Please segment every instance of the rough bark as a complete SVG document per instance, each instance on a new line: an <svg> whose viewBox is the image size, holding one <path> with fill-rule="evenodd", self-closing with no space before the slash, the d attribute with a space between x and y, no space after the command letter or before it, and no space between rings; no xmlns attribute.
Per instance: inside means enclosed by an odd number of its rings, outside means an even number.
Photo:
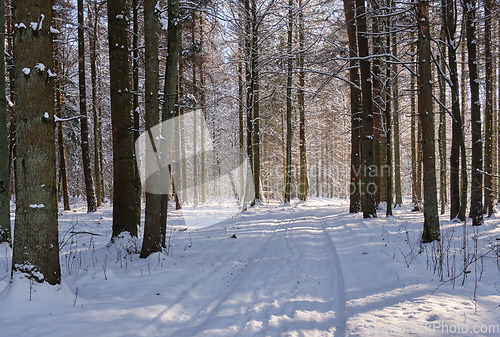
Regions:
<svg viewBox="0 0 500 337"><path fill-rule="evenodd" d="M495 57L495 68L494 66L496 76L495 80L496 94L495 98L496 100L494 106L496 106L496 117L495 117L497 129L496 136L497 140L496 157L496 171L497 173L496 186L495 190L498 204L500 200L500 138L500 69L498 69L500 66L500 42L497 46L497 57ZM496 33L497 41L500 41L500 20L496 20Z"/></svg>
<svg viewBox="0 0 500 337"><path fill-rule="evenodd" d="M442 0L443 14L448 48L448 63L449 75L451 83L451 104L452 126L452 136L450 154L450 220L457 218L464 220L461 215L460 174L460 162L461 148L464 141L463 135L460 102L458 73L457 56L458 41L456 35L456 24L455 9L456 5L454 0Z"/></svg>
<svg viewBox="0 0 500 337"><path fill-rule="evenodd" d="M447 201L447 187L446 189L447 172L446 155L447 151L446 132L447 134L446 119L446 115L447 113L444 107L446 106L446 85L445 78L438 74L439 96L440 103L439 116L439 127L438 131L439 137L438 136L439 144L438 146L439 150L440 174L440 196L440 213L444 214ZM441 71L446 72L445 54L443 50L442 53L438 55ZM441 32L441 37L442 41L446 41L446 35L445 28L443 25Z"/></svg>
<svg viewBox="0 0 500 337"><path fill-rule="evenodd" d="M460 87L461 89L461 133L460 152L461 160L461 170L460 203L460 209L458 218L462 221L465 221L466 217L467 204L468 182L467 156L465 144L464 123L465 119L466 105L466 82L467 76L465 75L460 77L461 79ZM464 41L462 41L461 45L461 73L466 75L466 54L465 49L466 49ZM465 20L462 20L462 34L465 34Z"/></svg>
<svg viewBox="0 0 500 337"><path fill-rule="evenodd" d="M245 132L244 127L244 95L243 66L241 61L238 64L238 117L239 125L238 123L239 139L239 146L241 153L244 153L244 136ZM241 203L244 210L246 209L245 193L246 191L244 171L243 165L240 165L239 175L240 185L240 194L242 197Z"/></svg>
<svg viewBox="0 0 500 337"><path fill-rule="evenodd" d="M12 0L7 0L6 8L8 9L6 24L6 51L5 56L8 56L7 60L9 65L8 75L9 79L9 87L10 101L15 105L15 75L13 57L13 11ZM15 159L16 155L15 130L16 130L15 123L15 115L12 111L10 118L9 143L9 162L8 166L11 171L11 180L12 184L11 189L11 195L14 192L12 187L15 186Z"/></svg>
<svg viewBox="0 0 500 337"><path fill-rule="evenodd" d="M146 130L160 123L158 94L159 84L158 38L158 25L159 23L157 10L155 10L156 0L144 0L144 25L145 47L145 112ZM146 182L146 196L144 235L143 243L140 258L147 258L151 253L161 251L161 241L162 237L161 228L161 208L162 196L158 194L152 194L148 192L150 190L148 185L154 183L150 180ZM149 153L145 153L148 158L155 154Z"/></svg>
<svg viewBox="0 0 500 337"><path fill-rule="evenodd" d="M253 173L255 197L254 203L258 203L260 200L260 169L261 171L260 162L260 100L259 98L260 94L259 71L259 49L258 45L259 29L260 24L257 11L257 0L251 0L252 26L252 37L251 60L252 71L253 91L254 98L253 99L253 157Z"/></svg>
<svg viewBox="0 0 500 337"><path fill-rule="evenodd" d="M435 144L434 121L432 94L432 77L430 43L429 14L429 1L418 1L417 6L418 36L418 67L419 71L418 84L418 106L419 116L422 123L422 140L424 184L424 230L422 236L422 242L425 243L440 239L440 232L438 211L437 204L437 194L435 162Z"/></svg>
<svg viewBox="0 0 500 337"><path fill-rule="evenodd" d="M367 30L366 19L366 13L364 0L356 0L356 14L357 30L358 46L360 61L360 77L362 92L362 115L363 119L362 126L361 163L361 189L363 217L366 218L376 217L376 208L375 197L376 187L373 177L374 170L373 163L373 121L371 73L370 68L368 40L366 34Z"/></svg>
<svg viewBox="0 0 500 337"><path fill-rule="evenodd" d="M252 137L253 131L253 117L252 113L253 105L253 88L251 64L250 60L251 58L251 37L252 33L251 29L250 6L250 0L244 0L244 17L245 43L244 41L245 49L245 74L246 96L245 100L246 104L247 138L247 154L250 164L251 169L253 172L253 147L252 145L253 141Z"/></svg>
<svg viewBox="0 0 500 337"><path fill-rule="evenodd" d="M417 118L417 123L416 128L417 126L416 150L416 184L415 193L417 197L417 206L416 210L422 210L422 204L423 206L422 197L422 186L423 160L422 137L422 122L420 118ZM418 97L418 92L416 92L416 93ZM416 111L417 115L419 113ZM418 78L415 79L418 80Z"/></svg>
<svg viewBox="0 0 500 337"><path fill-rule="evenodd" d="M411 95L410 99L411 123L411 150L412 186L412 195L413 211L420 211L422 208L421 181L421 123L417 115L417 109L416 98L417 94L415 86L416 77L412 76L410 80L410 89ZM415 53L415 46L412 44L411 49L412 54ZM416 66L414 69L417 70Z"/></svg>
<svg viewBox="0 0 500 337"><path fill-rule="evenodd" d="M90 65L91 71L92 95L92 110L94 123L93 127L94 137L94 163L95 185L97 207L101 206L104 199L104 189L102 169L102 146L101 123L101 112L99 108L98 96L97 69L97 63L98 23L99 12L98 9L97 0L94 0L89 6L89 25L92 29L89 41L90 51Z"/></svg>
<svg viewBox="0 0 500 337"><path fill-rule="evenodd" d="M5 72L4 49L5 35L0 33L0 74L2 74L0 77L0 243L5 242L11 243L10 207L10 180L9 157L8 130L7 127L7 106L5 84L5 76L2 76ZM4 0L0 4L0 27L4 27L5 22L4 11Z"/></svg>
<svg viewBox="0 0 500 337"><path fill-rule="evenodd" d="M162 122L175 117L177 112L176 107L176 103L178 99L177 87L179 70L178 71L179 64L180 30L179 0L170 0L168 8L167 54L165 73L164 93L165 97L162 109ZM168 204L168 196L163 196L162 204L161 217L162 246L165 246L167 220Z"/></svg>
<svg viewBox="0 0 500 337"><path fill-rule="evenodd" d="M410 81L410 91L411 95L410 100L410 132L411 154L411 184L413 211L420 211L420 206L419 198L417 195L417 145L416 132L417 124L416 117L415 88L414 80L413 75Z"/></svg>
<svg viewBox="0 0 500 337"><path fill-rule="evenodd" d="M82 160L86 192L87 212L95 212L97 208L96 203L96 198L94 189L94 185L92 173L92 167L90 159L88 122L87 115L86 84L85 79L86 76L85 57L84 22L83 17L83 0L78 0L77 4L78 10L78 60L79 94L79 105L81 118L80 119L80 132L81 142Z"/></svg>
<svg viewBox="0 0 500 337"><path fill-rule="evenodd" d="M302 0L298 0L298 36L299 40L298 63L298 86L297 95L299 115L299 155L300 175L298 196L300 200L307 200L310 194L309 187L308 166L307 162L306 139L306 123L305 100L305 72L304 67L305 47L304 24L304 18L302 4ZM354 15L354 6L351 0L352 11L352 15ZM351 21L351 26L355 27L354 20ZM358 212L359 210L359 194L358 196ZM354 31L354 46L356 43ZM359 158L359 150L358 152L358 160Z"/></svg>
<svg viewBox="0 0 500 337"><path fill-rule="evenodd" d="M127 11L126 0L108 0L108 27L109 49L111 105L111 114L113 137L113 226L112 239L124 232L128 232L133 236L137 236L137 224L136 210L134 144L130 89L130 74L126 15Z"/></svg>
<svg viewBox="0 0 500 337"><path fill-rule="evenodd" d="M383 128L383 120L384 114L383 107L384 105L382 75L382 64L380 56L372 57L372 80L373 102L372 106L373 116L373 134L374 138L373 145L373 155L374 183L376 187L375 196L375 200L377 207L381 201L385 201L386 193L386 181L384 175L384 168L386 160L385 142ZM374 14L371 19L372 25L372 55L378 55L382 53L382 40L381 31L382 21L380 15L380 6L378 0L370 0L372 10Z"/></svg>
<svg viewBox="0 0 500 337"><path fill-rule="evenodd" d="M466 0L464 3L464 10L466 21L466 32L468 56L469 80L470 88L471 110L472 153L471 168L471 193L470 216L475 226L483 224L483 220L482 185L483 176L482 169L482 145L483 143L481 131L481 113L477 57L476 22L476 0Z"/></svg>
<svg viewBox="0 0 500 337"><path fill-rule="evenodd" d="M385 129L385 142L386 150L385 152L386 162L384 166L386 186L386 194L385 198L386 202L386 216L392 215L393 190L392 149L392 107L391 100L392 102L391 91L391 63L390 65L391 58L389 55L391 51L391 40L390 31L392 28L389 18L384 21L386 28L386 40L385 53L387 54L385 68L386 72L385 81L385 103L384 112L386 128ZM387 12L391 6L391 0L387 0L387 7L385 11Z"/></svg>
<svg viewBox="0 0 500 337"><path fill-rule="evenodd" d="M354 59L358 56L357 40L356 39L355 0L344 0L344 11L346 19L349 48L350 66L349 76L350 86L350 102L351 124L351 156L350 179L350 213L358 213L361 209L361 157L361 130L362 126L361 109L361 96L359 76L359 62Z"/></svg>
<svg viewBox="0 0 500 337"><path fill-rule="evenodd" d="M14 57L16 85L16 97L23 98L16 101L15 113L17 154L16 161L16 211L12 265L12 272L24 273L36 281L57 284L61 282L58 235L55 136L54 113L54 92L53 77L49 71L53 72L52 37L49 28L52 21L52 5L50 1L19 0L14 2L14 22L34 23L25 27L14 28Z"/></svg>
<svg viewBox="0 0 500 337"><path fill-rule="evenodd" d="M285 179L284 202L289 204L290 200L292 172L292 78L293 66L292 49L293 27L293 0L289 0L288 5L288 18L287 41L287 77L286 100L286 146Z"/></svg>
<svg viewBox="0 0 500 337"><path fill-rule="evenodd" d="M403 202L402 197L401 174L401 164L400 141L400 134L399 111L399 83L398 64L394 62L392 71L393 75L392 84L393 115L394 123L394 177L395 199L395 206L402 207ZM395 32L392 35L392 55L398 56L397 40L397 36Z"/></svg>
<svg viewBox="0 0 500 337"><path fill-rule="evenodd" d="M139 5L138 0L132 0L132 14L133 18L132 23L133 27L132 46L132 100L133 122L133 135L134 143L138 139L140 134L139 130L140 126L139 105L139 56L138 47L139 49L138 40L139 35L138 12ZM140 224L141 218L141 183L138 163L136 159L137 155L134 148L134 173L135 177L134 182L134 188L135 200L134 204L135 212L135 222Z"/></svg>
<svg viewBox="0 0 500 337"><path fill-rule="evenodd" d="M484 28L484 45L485 67L485 103L484 116L485 122L484 131L485 135L484 164L484 213L489 217L492 215L494 210L493 205L494 198L493 191L493 96L494 92L493 83L493 75L494 73L492 65L492 46L491 42L492 38L492 25L493 5L492 0L484 0L485 17Z"/></svg>

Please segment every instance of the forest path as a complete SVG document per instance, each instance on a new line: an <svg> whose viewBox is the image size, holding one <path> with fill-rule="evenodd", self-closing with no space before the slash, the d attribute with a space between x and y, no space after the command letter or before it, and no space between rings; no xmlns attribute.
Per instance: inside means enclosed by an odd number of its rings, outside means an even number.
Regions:
<svg viewBox="0 0 500 337"><path fill-rule="evenodd" d="M154 318L142 335L175 336L289 336L300 335L333 336L345 336L345 296L343 275L334 244L325 226L325 217L333 214L315 208L285 207L277 212L269 213L265 216L250 216L240 219L236 227L237 237L233 242L242 245L236 256L230 254L204 277L185 285L183 290L161 314Z"/></svg>
<svg viewBox="0 0 500 337"><path fill-rule="evenodd" d="M422 213L402 208L396 209L394 216L365 219L359 214L349 214L347 201L334 199L318 199L305 202L293 201L291 205L266 203L233 217L216 203L169 212L168 249L144 259L130 252L140 248L141 238L124 238L109 246L112 224L112 208L107 206L89 214L84 203L69 212L62 212L58 218L62 242L66 242L61 251L62 284L55 287L18 278L9 284L12 250L5 244L0 246L0 336L60 336L83 337L90 335L108 337L190 337L194 336L227 337L232 336L284 337L301 336L306 337L455 336L498 336L498 333L470 334L474 327L495 325L499 321L498 268L495 259L485 260L484 273L477 289L477 306L471 300L474 290L474 277L469 278L466 288L450 283L442 284L432 270L432 246L421 247ZM499 219L487 218L481 230L480 246L484 253L500 236ZM462 232L462 224L442 219L443 238ZM438 328L457 325L472 330L459 334L443 331ZM185 216L200 220L198 225L186 226ZM205 220L206 214L222 221L210 226ZM462 248L462 238L457 236L452 247ZM73 231L82 233L68 240L67 235ZM475 228L470 228L468 235L473 238Z"/></svg>

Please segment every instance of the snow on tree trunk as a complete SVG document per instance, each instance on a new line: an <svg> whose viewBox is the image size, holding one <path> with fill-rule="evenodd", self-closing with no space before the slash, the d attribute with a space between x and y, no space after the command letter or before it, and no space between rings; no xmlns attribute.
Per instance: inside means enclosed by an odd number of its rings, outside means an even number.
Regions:
<svg viewBox="0 0 500 337"><path fill-rule="evenodd" d="M485 126L484 172L484 212L489 218L493 213L493 202L494 198L493 191L493 107L493 96L494 92L493 83L492 48L491 42L492 36L492 25L491 16L493 15L492 0L484 0L485 16L484 28L485 64L485 108L484 112Z"/></svg>
<svg viewBox="0 0 500 337"><path fill-rule="evenodd" d="M78 0L78 51L78 66L79 88L79 98L80 115L83 116L80 120L81 126L80 130L82 158L85 184L86 190L87 212L95 212L97 208L92 171L89 148L89 137L87 113L86 86L85 55L84 25L83 14L83 0Z"/></svg>
<svg viewBox="0 0 500 337"><path fill-rule="evenodd" d="M136 211L134 146L130 88L130 75L127 26L127 0L108 0L108 27L109 49L111 105L111 112L113 139L113 239L123 232L128 232L133 236L137 236L137 222Z"/></svg>
<svg viewBox="0 0 500 337"><path fill-rule="evenodd" d="M92 97L92 109L94 125L94 163L95 185L97 207L101 206L104 199L102 164L102 147L101 124L101 112L99 109L98 96L97 69L97 51L98 29L99 16L98 9L97 0L94 0L89 6L89 25L92 29L89 43L90 47L90 65L91 69Z"/></svg>
<svg viewBox="0 0 500 337"><path fill-rule="evenodd" d="M449 74L451 85L451 104L452 126L452 134L450 158L450 219L459 218L463 220L461 212L461 204L466 200L461 200L460 189L460 162L461 150L464 144L464 140L462 126L458 75L457 54L456 18L455 13L455 0L442 0L443 13L446 35L447 37Z"/></svg>
<svg viewBox="0 0 500 337"><path fill-rule="evenodd" d="M470 91L471 107L472 157L471 164L471 193L470 216L473 221L473 225L481 225L483 221L482 186L483 173L482 172L482 144L483 142L481 132L481 114L477 59L476 20L476 0L468 0L464 2L464 7L467 44Z"/></svg>
<svg viewBox="0 0 500 337"><path fill-rule="evenodd" d="M178 98L177 91L177 87L179 71L180 30L180 25L179 0L173 0L169 2L168 11L167 51L167 59L165 67L165 72L164 93L165 97L162 109L162 121L168 120L176 116L176 102ZM161 218L162 246L166 246L166 232L168 205L168 196L164 195L163 198L161 207ZM180 131L183 132L182 125Z"/></svg>
<svg viewBox="0 0 500 337"><path fill-rule="evenodd" d="M5 92L5 76L1 76L0 81L0 148L0 175L0 243L5 242L11 243L10 209L10 178L9 153L7 122L7 104ZM0 35L0 74L5 74L4 51L4 35ZM0 26L3 27L5 22L3 1L0 7Z"/></svg>
<svg viewBox="0 0 500 337"><path fill-rule="evenodd" d="M52 17L52 5L50 1L38 0L14 0L14 22L19 23L14 31L14 54L16 90L16 97L23 98L16 101L15 112L17 154L16 161L16 212L12 266L12 271L24 273L39 282L45 281L51 284L58 284L61 280L61 275L59 259L57 203L55 137L54 112L54 95L53 74L52 35L50 28Z"/></svg>
<svg viewBox="0 0 500 337"><path fill-rule="evenodd" d="M298 0L298 33L299 37L298 68L298 90L297 95L299 114L299 160L300 168L299 195L299 200L307 200L309 197L309 183L306 144L306 121L305 114L306 116L305 107L305 72L304 68L305 48L304 25L304 17L302 0ZM358 211L359 209L359 194L358 196ZM354 44L355 42L355 34L354 36ZM359 157L359 150L358 152L358 159Z"/></svg>
<svg viewBox="0 0 500 337"><path fill-rule="evenodd" d="M358 45L359 49L362 96L362 120L361 169L361 189L363 217L366 218L376 217L376 209L375 198L376 186L373 177L374 170L373 163L373 122L372 99L372 88L370 62L368 58L369 51L368 40L366 34L367 30L365 4L365 0L356 0L356 16Z"/></svg>
<svg viewBox="0 0 500 337"><path fill-rule="evenodd" d="M288 5L288 19L287 42L287 77L286 100L286 150L285 175L285 179L284 202L289 204L291 196L292 162L292 77L293 67L292 50L293 24L293 0L289 0Z"/></svg>
<svg viewBox="0 0 500 337"><path fill-rule="evenodd" d="M417 6L418 36L418 40L417 44L418 50L418 109L419 115L422 125L422 150L423 154L424 196L424 229L421 241L425 243L440 239L440 232L438 211L437 204L437 191L436 180L434 116L433 112L432 91L432 82L430 42L429 15L429 1L418 1Z"/></svg>
<svg viewBox="0 0 500 337"><path fill-rule="evenodd" d="M158 95L159 83L158 39L158 14L155 8L156 0L145 0L144 5L144 25L145 47L145 109L146 129L149 129L158 124L160 120ZM161 229L161 209L162 195L147 193L152 189L147 185L152 184L152 180L146 180L146 201L145 216L144 235L142 248L140 256L144 258L148 257L151 253L161 251L162 236ZM145 153L148 158L155 154Z"/></svg>
<svg viewBox="0 0 500 337"><path fill-rule="evenodd" d="M356 42L355 0L344 0L344 11L347 23L347 30L349 46L350 67L349 74L350 87L351 129L351 155L350 178L350 213L358 213L361 209L361 195L360 191L361 165L361 124L362 120L361 115L361 95L359 77L359 62L354 59L358 56L357 40Z"/></svg>

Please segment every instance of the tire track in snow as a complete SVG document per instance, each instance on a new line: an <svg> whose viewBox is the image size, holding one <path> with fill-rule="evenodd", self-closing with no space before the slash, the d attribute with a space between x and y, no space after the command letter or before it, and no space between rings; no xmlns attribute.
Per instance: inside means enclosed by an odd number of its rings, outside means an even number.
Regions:
<svg viewBox="0 0 500 337"><path fill-rule="evenodd" d="M335 330L334 337L344 337L346 333L346 297L343 273L340 262L335 245L332 240L325 227L325 217L333 215L328 212L326 214L318 215L317 211L303 211L296 216L304 219L297 224L306 224L310 225L315 224L318 231L320 231L325 242L325 246L330 254L326 254L328 257L330 267L330 276L332 279L332 284L336 284L336 289L334 297L335 309L337 325ZM297 245L291 245L287 243L288 248L297 250Z"/></svg>
<svg viewBox="0 0 500 337"><path fill-rule="evenodd" d="M175 316L175 313L187 310L183 304L185 298L193 297L193 294L199 293L204 294L207 285L213 284L220 280L220 275L225 274L228 270L232 271L230 264L235 257L231 255L226 255L224 259L218 262L221 264L209 272L209 274L195 281L191 286L180 293L172 302L171 306L165 310L152 320L144 330L143 336L149 336L153 335L163 326L165 321ZM266 229L275 227L272 232L262 245L254 245L251 240L243 246L240 251L246 251L243 256L238 256L239 259L248 261L247 267L241 269L239 274L235 275L231 281L233 283L238 280L250 264L258 262L258 257L262 252L261 250L262 246L267 247L276 234L286 224L279 220L265 218L261 219L257 217L242 218L238 224L242 226L245 222L258 220L270 222ZM206 316L218 309L231 292L231 286L224 286L217 293L208 298L202 303L197 311L190 313L191 319L184 323L188 326L173 327L175 336L194 336L196 333L190 335L183 334L181 335L177 332L189 328L189 323L193 323L193 319L199 320L200 317ZM268 236L268 231L260 233L258 237L252 240L257 241ZM197 332L203 331L200 323L200 327ZM210 315L206 320L210 321Z"/></svg>
<svg viewBox="0 0 500 337"><path fill-rule="evenodd" d="M332 336L334 326L334 337L344 337L346 328L345 315L345 292L342 272L335 246L323 223L329 212L318 215L318 210L291 209L280 219L270 219L274 214L269 214L257 220L269 222L268 226L261 228L251 224L257 219L251 218L241 219L238 224L243 229L260 232L258 236L242 246L245 253L236 257L245 262L246 267L234 269L230 264L234 261L235 255L227 256L206 276L195 281L192 286L185 290L170 303L168 308L151 321L144 331L144 336L160 335L183 336L240 336L263 336L302 331L319 331L326 336ZM214 287L210 285L221 281L221 275L225 275L229 271L235 274L226 285ZM186 297L192 297L202 294L196 311ZM176 314L188 318L177 322L172 321ZM303 278L308 274L315 280ZM326 270L327 278L322 277ZM251 244L263 240L257 244Z"/></svg>
<svg viewBox="0 0 500 337"><path fill-rule="evenodd" d="M253 267L258 266L261 259L266 257L273 247L271 243L277 234L286 231L282 228L288 223L280 221L279 227L275 228L272 235L261 245L256 245L252 253L253 258L248 262L247 267L242 270L232 279L230 284L219 293L217 295L213 294L212 299L207 307L201 309L193 315L194 319L185 326L177 329L171 334L174 336L209 336L213 335L205 332L210 329L210 325L215 321L214 318L221 320L224 315L220 312L228 311L223 307L231 301L231 296L239 292L237 288L243 284ZM245 318L245 321L237 322L233 320L228 321L228 326L235 323L239 323L240 329L247 323ZM264 278L260 280L262 283L257 288L262 289L268 283L268 279ZM254 301L255 290L251 294Z"/></svg>
<svg viewBox="0 0 500 337"><path fill-rule="evenodd" d="M261 245L256 245L252 252L252 257L245 268L238 270L238 274L233 277L229 285L216 294L212 294L212 299L207 306L201 308L192 315L194 319L187 321L184 325L174 329L170 334L177 336L211 336L215 334L206 332L213 328L214 322L228 316L227 311L234 311L232 315L241 318L236 321L228 320L227 327L238 329L238 334L247 335L244 331L247 324L254 319L269 318L270 314L269 307L263 310L264 315L255 312L255 303L260 303L258 297L262 297L264 291L264 297L274 298L272 291L280 291L276 287L276 282L271 275L267 275L268 259L280 256L281 248L285 248L289 252L293 251L279 245L288 242L283 239L295 217L295 211L287 213L285 218L272 220L273 223L279 223L271 235ZM285 263L274 264L272 274L277 275L286 275L287 268L298 255L294 254L284 254L288 256ZM251 297L250 301L241 301L241 294L246 292ZM253 280L256 282L249 285L247 280ZM268 325L270 321L266 321L264 325ZM281 329L270 327L276 331Z"/></svg>
<svg viewBox="0 0 500 337"><path fill-rule="evenodd" d="M346 296L343 273L340 262L335 245L331 237L326 230L325 225L322 221L320 225L324 236L332 253L329 258L334 270L336 271L337 289L337 312L339 324L338 328L335 332L335 337L344 337L346 333Z"/></svg>

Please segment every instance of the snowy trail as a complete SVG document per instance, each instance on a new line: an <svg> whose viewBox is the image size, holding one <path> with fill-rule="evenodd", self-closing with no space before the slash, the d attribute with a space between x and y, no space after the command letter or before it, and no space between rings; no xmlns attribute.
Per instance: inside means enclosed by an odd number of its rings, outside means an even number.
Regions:
<svg viewBox="0 0 500 337"><path fill-rule="evenodd" d="M223 265L215 270L201 282L197 282L174 301L168 310L160 314L142 335L197 336L273 336L303 334L322 336L345 336L344 308L345 302L342 274L333 243L321 223L307 212L291 212L288 218L278 220L280 224L270 223L267 228L260 228L268 235L262 234L255 238L250 238L251 246L245 240L245 234L240 234L237 239L243 241L246 250L238 257L238 261L246 261L244 267L235 270L225 286L216 287L217 279L222 273ZM190 295L196 294L199 310L186 314L185 309L192 307ZM190 318L173 324L171 318L180 316L174 312L182 312ZM249 232L253 232L252 218L239 226ZM229 263L230 257L224 263Z"/></svg>
<svg viewBox="0 0 500 337"><path fill-rule="evenodd" d="M473 276L464 287L448 283L443 285L432 271L431 245L419 254L422 214L399 208L393 218L362 219L361 214L348 214L348 204L341 200L319 199L285 206L271 203L259 206L230 219L218 205L208 205L203 209L184 210L187 216L202 219L204 214L227 219L215 225L186 227L180 212L172 211L169 216L169 249L144 259L124 251L131 246L140 247L140 239L127 240L107 247L111 233L112 207L105 207L92 214L87 214L85 204L59 217L61 239L71 230L99 235L84 234L71 238L61 251L63 284L56 287L34 284L25 279L17 279L12 285L8 284L12 251L4 244L0 248L0 336L57 336L150 337L224 337L235 336L262 337L323 336L327 337L478 336L500 336L500 332L470 334L474 327L497 327L500 320L497 259L484 259L484 274L477 290L477 307L471 300L474 290ZM500 240L500 225L496 218L488 218L481 230L483 250ZM461 231L454 222L442 220L443 235ZM438 329L458 324L471 330L461 333ZM456 237L456 248L459 253L462 241Z"/></svg>

